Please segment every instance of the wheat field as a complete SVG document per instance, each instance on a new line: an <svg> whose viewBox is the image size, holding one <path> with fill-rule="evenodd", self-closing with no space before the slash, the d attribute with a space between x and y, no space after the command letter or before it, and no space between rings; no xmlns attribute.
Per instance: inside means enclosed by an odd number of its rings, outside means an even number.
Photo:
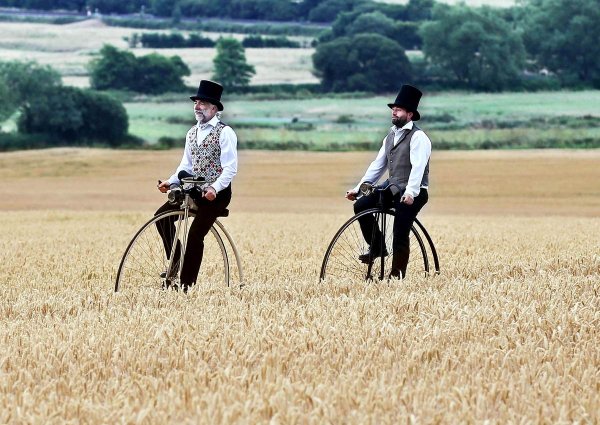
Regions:
<svg viewBox="0 0 600 425"><path fill-rule="evenodd" d="M342 194L361 175L374 153L241 152L230 217L222 220L235 239L244 261L245 287L201 284L187 295L155 289L112 291L118 260L133 233L164 199L153 186L177 165L180 151L144 152L85 149L54 149L0 154L0 220L0 423L590 423L600 423L600 151L435 152L431 164L431 199L420 217L436 241L443 273L435 277L410 276L402 282L318 282L318 271L327 243L352 209Z"/></svg>

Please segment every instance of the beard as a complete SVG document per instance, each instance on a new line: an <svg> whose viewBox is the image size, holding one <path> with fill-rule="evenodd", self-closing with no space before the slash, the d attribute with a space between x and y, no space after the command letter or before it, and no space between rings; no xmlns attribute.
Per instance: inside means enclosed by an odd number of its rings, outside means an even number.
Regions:
<svg viewBox="0 0 600 425"><path fill-rule="evenodd" d="M200 122L200 123L204 123L207 121L206 116L202 111L195 111L195 116L196 120Z"/></svg>
<svg viewBox="0 0 600 425"><path fill-rule="evenodd" d="M403 118L395 117L393 118L392 119L392 124L399 128L402 127L408 123L408 119L407 118Z"/></svg>

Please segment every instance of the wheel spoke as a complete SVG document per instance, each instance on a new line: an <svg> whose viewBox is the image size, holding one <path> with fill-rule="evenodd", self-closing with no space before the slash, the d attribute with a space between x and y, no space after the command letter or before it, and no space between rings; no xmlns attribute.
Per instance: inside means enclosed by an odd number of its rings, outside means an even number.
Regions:
<svg viewBox="0 0 600 425"><path fill-rule="evenodd" d="M379 225L382 221L376 216L382 213L378 210L373 209L358 214L346 222L338 231L330 244L323 261L321 272L321 280L327 277L346 278L355 281L363 281L378 278L381 274L381 257L376 257L370 267L370 273L368 273L369 265L361 263L358 257L369 249L369 245L365 240L358 219L371 214ZM428 268L428 259L422 239L413 227L409 237L409 246L410 252L407 270L407 276L426 272ZM381 236L384 242L384 246L388 253L383 262L384 271L387 275L390 271L393 257L393 240L394 216L393 211L386 211L386 221L385 232Z"/></svg>
<svg viewBox="0 0 600 425"><path fill-rule="evenodd" d="M160 288L163 282L160 275L168 269L169 260L165 251L165 245L158 230L157 222L167 219L176 220L183 216L183 211L175 211L165 213L155 217L144 225L133 238L122 258L114 290L129 289L147 287ZM225 246L219 234L213 227L204 238L204 246L203 257L198 277L197 284L213 283L218 284L229 284L229 264ZM175 226L162 221L162 227L167 244L171 247L176 231ZM194 214L190 214L189 225L193 222ZM182 234L175 246L177 247L181 245ZM177 269L177 279L181 270L181 264ZM175 249L170 255L174 255L181 250ZM190 231L182 225L181 230L185 232ZM181 257L175 261L184 261Z"/></svg>

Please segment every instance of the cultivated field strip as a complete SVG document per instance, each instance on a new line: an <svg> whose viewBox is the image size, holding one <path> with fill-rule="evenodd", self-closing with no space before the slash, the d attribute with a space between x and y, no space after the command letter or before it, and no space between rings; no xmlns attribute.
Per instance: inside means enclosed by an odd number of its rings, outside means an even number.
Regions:
<svg viewBox="0 0 600 425"><path fill-rule="evenodd" d="M119 257L132 233L149 216L149 211L62 211L0 212L0 423L400 423L454 423L461 422L520 423L600 422L600 239L600 218L433 215L423 218L441 252L442 275L431 278L413 276L401 283L317 282L318 270L327 243L346 214L314 214L234 212L223 221L240 247L247 277L244 288L202 284L188 295L151 289L111 292Z"/></svg>
<svg viewBox="0 0 600 425"><path fill-rule="evenodd" d="M452 151L434 151L431 159L430 186L430 200L420 215L450 214L520 216L600 216L600 150ZM52 149L1 153L0 158L1 175L9 184L0 186L0 210L144 210L149 215L165 201L165 196L156 190L156 180L169 177L181 160L181 152L178 148L167 151L119 151L103 149L58 148ZM339 221L347 219L353 208L344 197L345 191L355 186L374 157L375 152L323 152L241 151L239 155L239 169L233 185L232 211L257 212L295 212L301 214L316 212L343 214ZM566 219L563 231L569 231L570 220Z"/></svg>

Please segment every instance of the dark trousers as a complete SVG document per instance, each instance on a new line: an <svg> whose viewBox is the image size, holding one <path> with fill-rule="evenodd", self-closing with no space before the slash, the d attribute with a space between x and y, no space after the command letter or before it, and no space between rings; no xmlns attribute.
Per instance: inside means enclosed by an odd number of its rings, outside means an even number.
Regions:
<svg viewBox="0 0 600 425"><path fill-rule="evenodd" d="M405 278L410 252L409 238L410 230L417 215L422 208L428 201L428 190L422 188L411 206L400 202L400 195L393 196L389 190L384 192L382 201L385 208L395 207L395 215L393 231L393 255L391 276ZM372 254L381 254L378 252L381 242L382 234L374 217L371 213L360 218L359 222L364 239L371 247ZM355 213L359 213L368 209L376 207L379 200L379 193L375 192L370 195L359 198L354 205L354 209Z"/></svg>
<svg viewBox="0 0 600 425"><path fill-rule="evenodd" d="M196 215L189 229L183 265L181 272L181 281L182 285L187 286L193 285L196 281L202 261L204 246L204 238L207 234L219 215L224 211L229 204L231 199L231 188L229 185L227 188L218 193L216 198L212 201L202 198L194 199L197 206ZM158 231L163 241L166 257L170 258L176 229L175 221L177 217L168 217L156 223ZM155 216L168 211L175 211L180 209L180 205L174 205L167 202L156 211ZM177 240L176 249L173 258L173 262L175 269L179 263L181 248L181 244ZM169 270L169 275L177 270Z"/></svg>

